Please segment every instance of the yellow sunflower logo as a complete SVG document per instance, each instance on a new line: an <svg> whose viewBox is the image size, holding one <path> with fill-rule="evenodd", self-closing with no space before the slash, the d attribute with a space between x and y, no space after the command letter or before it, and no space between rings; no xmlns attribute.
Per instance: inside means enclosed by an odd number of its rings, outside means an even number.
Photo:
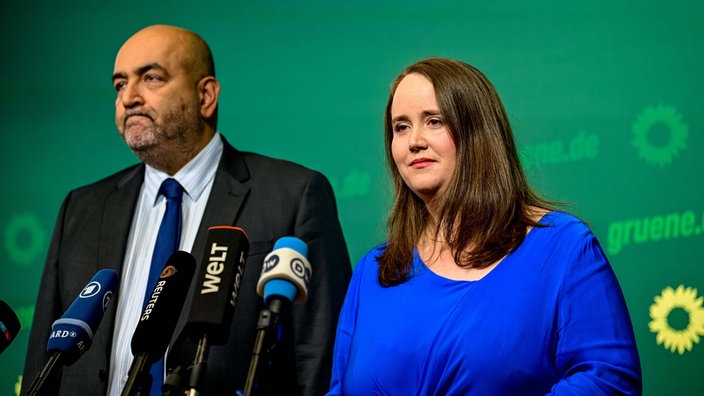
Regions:
<svg viewBox="0 0 704 396"><path fill-rule="evenodd" d="M655 303L650 306L650 316L652 320L648 325L651 332L657 333L656 340L658 345L662 344L673 353L677 351L681 356L685 350L691 351L694 343L699 343L700 337L704 335L704 309L702 305L704 301L704 297L697 297L697 289L679 285L676 290L669 287L665 288L660 295L654 298ZM674 328L669 321L672 314L677 311L683 311L687 317L687 324L681 328Z"/></svg>

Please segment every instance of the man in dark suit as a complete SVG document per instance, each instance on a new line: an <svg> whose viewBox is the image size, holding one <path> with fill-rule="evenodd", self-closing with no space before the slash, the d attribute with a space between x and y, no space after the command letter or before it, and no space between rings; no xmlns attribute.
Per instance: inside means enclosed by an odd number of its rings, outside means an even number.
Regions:
<svg viewBox="0 0 704 396"><path fill-rule="evenodd" d="M275 241L282 236L294 236L306 242L313 271L307 302L292 307L290 343L283 342L278 363L267 380L270 395L322 395L328 390L335 328L351 272L351 267L330 185L324 175L293 163L235 150L216 130L219 89L209 48L199 36L185 29L155 24L136 33L121 48L116 58L113 80L116 91L116 127L127 144L143 162L69 194L61 207L40 285L23 378L24 393L50 357L45 350L52 322L62 315L91 277L101 268L114 268L122 277L117 299L110 305L94 337L92 347L73 365L64 367L59 380L50 384L53 394L86 395L120 394L130 362L129 343L142 307L148 269L156 231L165 204L156 191L163 179L174 178L184 187L183 216L180 249L191 251L200 262L209 225L235 225L245 230L251 244L227 345L211 347L204 395L231 394L243 388L253 348L257 318L264 304L255 292L264 256L272 250ZM183 330L188 309L184 309L168 350L167 368L186 368L193 362L195 347ZM190 301L193 284L185 301Z"/></svg>

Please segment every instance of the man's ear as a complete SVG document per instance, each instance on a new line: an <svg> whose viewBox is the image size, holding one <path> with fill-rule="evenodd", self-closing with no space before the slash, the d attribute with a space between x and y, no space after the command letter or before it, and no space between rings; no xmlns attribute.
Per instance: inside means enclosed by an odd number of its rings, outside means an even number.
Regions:
<svg viewBox="0 0 704 396"><path fill-rule="evenodd" d="M212 76L206 76L199 81L197 89L200 97L200 102L201 116L205 119L210 119L214 114L217 107L220 89L219 82Z"/></svg>

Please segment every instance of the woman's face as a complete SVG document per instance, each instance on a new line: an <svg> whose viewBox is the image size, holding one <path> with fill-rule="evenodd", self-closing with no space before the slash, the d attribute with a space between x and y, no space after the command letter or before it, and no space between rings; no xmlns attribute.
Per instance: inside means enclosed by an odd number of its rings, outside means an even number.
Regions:
<svg viewBox="0 0 704 396"><path fill-rule="evenodd" d="M394 93L391 108L391 124L393 133L391 146L392 156L401 176L408 187L427 204L449 184L456 164L456 147L438 107L432 83L424 75L413 73L403 78Z"/></svg>

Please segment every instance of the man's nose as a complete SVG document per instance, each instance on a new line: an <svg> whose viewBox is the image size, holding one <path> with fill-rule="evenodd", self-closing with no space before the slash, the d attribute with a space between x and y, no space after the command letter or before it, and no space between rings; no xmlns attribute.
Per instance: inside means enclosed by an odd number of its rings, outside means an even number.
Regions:
<svg viewBox="0 0 704 396"><path fill-rule="evenodd" d="M143 104L143 98L139 84L131 83L127 83L123 88L120 94L120 100L125 108L130 108L139 105Z"/></svg>

